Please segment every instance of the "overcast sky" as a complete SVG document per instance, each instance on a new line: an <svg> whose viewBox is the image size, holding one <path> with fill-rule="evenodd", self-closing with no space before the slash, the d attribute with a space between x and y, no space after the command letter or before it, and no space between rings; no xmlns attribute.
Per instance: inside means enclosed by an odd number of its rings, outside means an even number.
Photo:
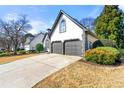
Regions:
<svg viewBox="0 0 124 93"><path fill-rule="evenodd" d="M40 31L44 31L45 33L47 28L51 28L53 23L54 23L56 17L60 10L64 10L65 12L69 14L73 17L79 20L83 19L81 18L91 17L96 18L100 13L103 9L104 6L98 5L100 6L96 5L88 5L90 6L86 5L76 5L72 6L72 5L65 6L61 5L60 7L60 5L56 6L58 5L53 6L55 5L49 6L45 5L41 5L37 6L39 5L34 6L36 5L18 6L14 6L12 5L6 6L2 5L4 6L0 6L0 18L3 19L9 20L15 18L19 15L23 14L27 15L28 19L29 20L31 25L32 25L33 29L29 31L30 33L35 34L39 32ZM124 6L118 6L123 10L124 10Z"/></svg>

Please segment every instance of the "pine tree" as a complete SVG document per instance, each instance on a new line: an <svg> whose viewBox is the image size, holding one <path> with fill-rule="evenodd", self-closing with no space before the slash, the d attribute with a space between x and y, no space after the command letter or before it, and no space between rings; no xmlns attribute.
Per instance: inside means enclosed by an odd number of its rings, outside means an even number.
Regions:
<svg viewBox="0 0 124 93"><path fill-rule="evenodd" d="M123 34L122 34L124 30L124 21L123 23L124 16L123 12L118 7L118 5L105 5L104 9L103 10L100 15L100 16L97 17L95 21L95 28L96 26L95 31L96 33L100 39L108 39L112 40L116 42L118 46L121 46L124 41L123 38Z"/></svg>

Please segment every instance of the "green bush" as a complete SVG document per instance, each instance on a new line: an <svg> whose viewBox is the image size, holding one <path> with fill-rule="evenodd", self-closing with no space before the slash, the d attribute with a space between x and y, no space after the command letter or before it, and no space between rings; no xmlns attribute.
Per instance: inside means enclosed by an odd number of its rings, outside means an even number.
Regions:
<svg viewBox="0 0 124 93"><path fill-rule="evenodd" d="M34 50L30 50L26 52L30 53L36 53L36 51Z"/></svg>
<svg viewBox="0 0 124 93"><path fill-rule="evenodd" d="M86 51L85 55L85 59L88 61L94 62L95 63L108 65L116 63L117 62L115 61L120 59L120 53L116 48L108 47L96 47L98 48L91 49Z"/></svg>
<svg viewBox="0 0 124 93"><path fill-rule="evenodd" d="M36 46L36 51L39 53L43 51L44 49L43 44L38 43Z"/></svg>
<svg viewBox="0 0 124 93"><path fill-rule="evenodd" d="M8 53L0 53L0 57L9 56L11 55Z"/></svg>
<svg viewBox="0 0 124 93"><path fill-rule="evenodd" d="M4 52L2 51L0 51L0 54Z"/></svg>
<svg viewBox="0 0 124 93"><path fill-rule="evenodd" d="M101 39L103 40L98 40L93 43L93 48L100 47L104 47L102 46L108 47L112 47L117 48L117 46L115 42L111 40L105 39Z"/></svg>
<svg viewBox="0 0 124 93"><path fill-rule="evenodd" d="M26 51L24 50L20 50L16 52L19 54L26 54Z"/></svg>
<svg viewBox="0 0 124 93"><path fill-rule="evenodd" d="M120 53L120 56L123 57L124 57L124 49L119 49Z"/></svg>

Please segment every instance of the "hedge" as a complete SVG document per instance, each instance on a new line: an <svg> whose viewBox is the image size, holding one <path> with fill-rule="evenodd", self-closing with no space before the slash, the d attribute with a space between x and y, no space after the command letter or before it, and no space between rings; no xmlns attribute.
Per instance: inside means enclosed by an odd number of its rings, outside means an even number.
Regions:
<svg viewBox="0 0 124 93"><path fill-rule="evenodd" d="M93 48L99 47L103 47L103 46L107 47L111 47L118 48L116 43L114 41L106 39L100 39L102 40L98 40L93 43Z"/></svg>
<svg viewBox="0 0 124 93"><path fill-rule="evenodd" d="M100 64L110 65L115 63L117 62L115 61L120 59L120 53L116 48L108 47L96 47L98 48L91 49L86 51L85 55L85 59L88 61L89 61Z"/></svg>
<svg viewBox="0 0 124 93"><path fill-rule="evenodd" d="M24 50L20 50L16 52L19 54L26 54L26 51Z"/></svg>

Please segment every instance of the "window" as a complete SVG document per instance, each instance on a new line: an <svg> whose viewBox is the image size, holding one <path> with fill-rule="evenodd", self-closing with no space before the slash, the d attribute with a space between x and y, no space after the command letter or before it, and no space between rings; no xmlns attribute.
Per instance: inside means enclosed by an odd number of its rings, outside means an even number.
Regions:
<svg viewBox="0 0 124 93"><path fill-rule="evenodd" d="M88 48L91 49L92 47L92 42L90 40L89 43Z"/></svg>
<svg viewBox="0 0 124 93"><path fill-rule="evenodd" d="M61 33L66 31L66 21L63 19L60 23L60 31Z"/></svg>

